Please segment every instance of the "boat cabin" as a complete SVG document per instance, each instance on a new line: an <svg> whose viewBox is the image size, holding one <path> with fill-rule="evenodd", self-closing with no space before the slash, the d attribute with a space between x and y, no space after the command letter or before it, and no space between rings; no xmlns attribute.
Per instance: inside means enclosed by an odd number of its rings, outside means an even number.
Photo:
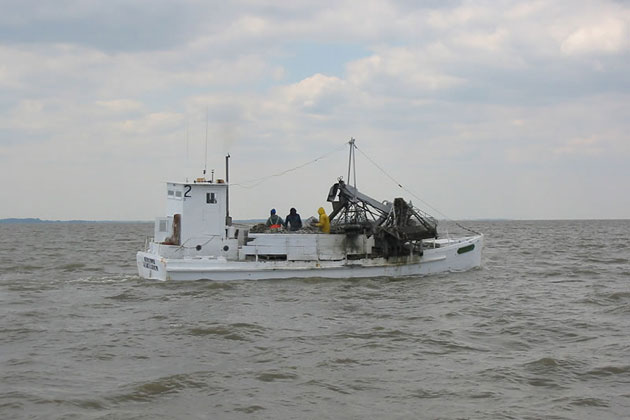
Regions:
<svg viewBox="0 0 630 420"><path fill-rule="evenodd" d="M166 217L157 218L154 230L154 242L163 245L178 246L187 255L220 255L229 256L232 246L236 252L238 242L236 237L237 231L232 225L227 212L228 206L228 184L220 179L215 182L211 182L201 178L191 183L175 182L167 182L166 187Z"/></svg>

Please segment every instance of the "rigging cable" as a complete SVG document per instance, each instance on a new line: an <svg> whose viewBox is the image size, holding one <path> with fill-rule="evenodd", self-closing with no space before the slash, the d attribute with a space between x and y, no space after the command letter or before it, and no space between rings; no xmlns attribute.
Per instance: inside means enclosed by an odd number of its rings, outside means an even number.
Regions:
<svg viewBox="0 0 630 420"><path fill-rule="evenodd" d="M327 157L346 148L347 146L347 142L345 142L337 148L312 160L292 168L283 171L278 173L269 175L259 179L244 182L240 183L234 183L230 186L237 186L248 189L252 188L259 185L267 180L275 177L279 177L286 174L297 170L314 163Z"/></svg>
<svg viewBox="0 0 630 420"><path fill-rule="evenodd" d="M359 148L355 145L354 147L379 170L399 187L420 201L425 205L430 208L434 211L442 216L448 221L455 223L459 227L465 230L479 235L480 233L473 230L467 227L463 226L446 215L442 212L435 208L411 191L405 187L382 168L373 160Z"/></svg>

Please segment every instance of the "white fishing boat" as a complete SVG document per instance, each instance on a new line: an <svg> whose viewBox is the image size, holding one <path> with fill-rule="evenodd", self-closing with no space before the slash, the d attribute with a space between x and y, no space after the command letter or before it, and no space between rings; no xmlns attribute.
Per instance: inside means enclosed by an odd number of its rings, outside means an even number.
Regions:
<svg viewBox="0 0 630 420"><path fill-rule="evenodd" d="M340 178L330 189L327 200L333 205L330 214L330 233L319 232L310 227L297 231L279 231L256 233L246 226L233 226L229 211L228 155L226 159L226 180L208 180L200 178L191 183L183 182L168 182L166 190L166 217L156 218L153 238L147 240L145 250L137 253L137 264L140 277L158 280L216 280L221 281L302 278L350 278L419 276L452 271L464 271L480 266L484 235L474 232L471 236L442 238L438 236L436 219L414 207L402 198L396 198L393 202L376 200L362 193L355 186L349 185ZM354 161L354 140L350 140L349 181L351 174L350 167Z"/></svg>

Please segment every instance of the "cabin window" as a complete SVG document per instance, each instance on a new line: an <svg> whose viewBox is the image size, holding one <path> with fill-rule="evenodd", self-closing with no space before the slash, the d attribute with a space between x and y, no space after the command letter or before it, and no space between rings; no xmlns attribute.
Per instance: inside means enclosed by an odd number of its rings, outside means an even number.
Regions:
<svg viewBox="0 0 630 420"><path fill-rule="evenodd" d="M174 191L172 190L168 190L168 196L171 197L174 195Z"/></svg>
<svg viewBox="0 0 630 420"><path fill-rule="evenodd" d="M180 191L176 191L175 194L176 198L181 198L182 196L182 192Z"/></svg>
<svg viewBox="0 0 630 420"><path fill-rule="evenodd" d="M210 193L207 193L206 195L207 199L206 202L210 204L214 204L217 203L216 197L214 192Z"/></svg>

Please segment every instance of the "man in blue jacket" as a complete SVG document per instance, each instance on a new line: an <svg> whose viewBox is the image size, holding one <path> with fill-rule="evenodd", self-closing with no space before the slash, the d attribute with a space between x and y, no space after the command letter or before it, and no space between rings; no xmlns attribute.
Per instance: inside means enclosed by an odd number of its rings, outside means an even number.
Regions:
<svg viewBox="0 0 630 420"><path fill-rule="evenodd" d="M268 218L265 225L273 230L280 230L284 224L284 222L281 217L276 214L276 210L275 209L271 209L270 213L270 217Z"/></svg>

